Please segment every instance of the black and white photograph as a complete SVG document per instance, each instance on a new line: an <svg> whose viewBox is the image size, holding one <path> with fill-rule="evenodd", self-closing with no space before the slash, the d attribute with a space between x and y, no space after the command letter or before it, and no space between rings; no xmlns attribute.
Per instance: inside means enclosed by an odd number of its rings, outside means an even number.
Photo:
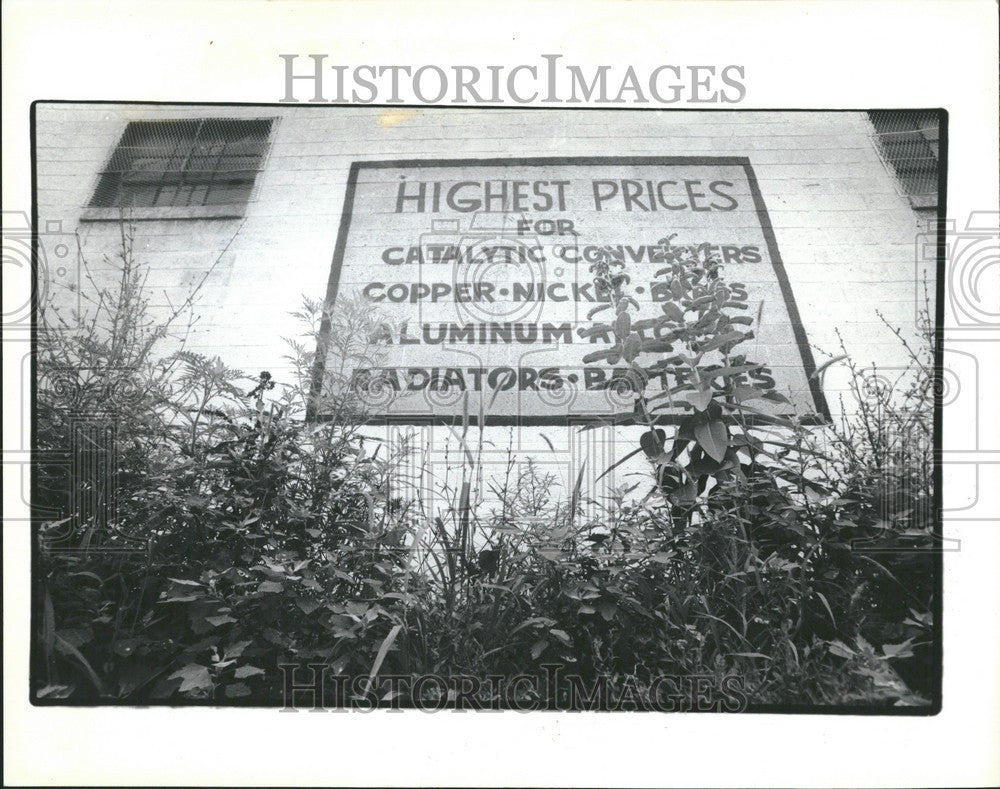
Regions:
<svg viewBox="0 0 1000 789"><path fill-rule="evenodd" d="M935 253L948 115L942 111L736 112L346 108L41 103L34 106L37 220L45 266L36 357L34 507L46 512L36 545L33 692L40 703L470 706L476 708L741 711L758 710L932 713L940 703L939 562L934 458L937 260L914 261L915 237Z"/></svg>
<svg viewBox="0 0 1000 789"><path fill-rule="evenodd" d="M4 609L5 783L111 785L990 786L997 774L1000 446L992 398L1000 333L999 107L995 2L783 2L401 3L304 0L137 3L4 2Z"/></svg>

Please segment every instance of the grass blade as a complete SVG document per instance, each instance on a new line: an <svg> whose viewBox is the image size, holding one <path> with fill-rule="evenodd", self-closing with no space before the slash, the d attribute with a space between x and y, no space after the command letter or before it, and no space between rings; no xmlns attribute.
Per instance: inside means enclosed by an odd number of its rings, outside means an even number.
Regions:
<svg viewBox="0 0 1000 789"><path fill-rule="evenodd" d="M571 520L575 518L579 505L582 483L587 463L585 459L579 471L572 493L570 504L570 516Z"/></svg>
<svg viewBox="0 0 1000 789"><path fill-rule="evenodd" d="M822 382L822 377L826 370L833 365L848 358L848 354L842 354L828 360L819 366L809 378L818 379Z"/></svg>
<svg viewBox="0 0 1000 789"><path fill-rule="evenodd" d="M640 446L639 448L625 455L610 466L595 479L595 484L616 468L624 463L631 458L643 451L643 447Z"/></svg>
<svg viewBox="0 0 1000 789"><path fill-rule="evenodd" d="M471 545L469 530L469 526L471 510L470 504L471 490L471 484L468 480L464 480L462 486L460 495L459 508L461 535L461 540L460 545L462 553L462 559L463 567L467 559Z"/></svg>
<svg viewBox="0 0 1000 789"><path fill-rule="evenodd" d="M402 627L402 624L396 624L390 631L380 646L370 672L366 685L365 694L369 692L373 681L381 667L388 652L395 640Z"/></svg>

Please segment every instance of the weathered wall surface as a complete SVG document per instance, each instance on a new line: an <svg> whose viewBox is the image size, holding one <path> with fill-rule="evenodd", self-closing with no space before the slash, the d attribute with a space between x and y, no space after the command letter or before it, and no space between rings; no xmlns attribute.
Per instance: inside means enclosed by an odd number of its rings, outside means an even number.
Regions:
<svg viewBox="0 0 1000 789"><path fill-rule="evenodd" d="M278 107L197 107L42 104L37 107L37 196L39 228L77 235L91 267L100 272L102 256L114 250L119 236L118 222L81 220L102 169L129 121L207 117L274 118L270 148L244 218L147 220L136 223L135 248L152 270L149 285L175 303L210 270L197 307L199 318L189 346L248 371L271 370L279 381L286 374L283 337L295 336L299 329L290 314L304 295L320 300L325 293L343 205L347 175L352 162L383 159L545 156L746 156L754 169L810 344L823 351L839 353L838 331L858 364L902 365L902 346L875 314L909 331L914 325L919 284L912 243L921 226L892 174L880 160L864 113L492 110ZM53 289L60 299L75 298L62 287L75 276L52 267ZM831 370L825 381L827 398L835 409L843 374ZM582 440L605 446L610 435L595 431L584 439L560 438L547 433L560 446ZM521 434L522 447L542 447L535 430ZM510 430L496 432L501 443Z"/></svg>

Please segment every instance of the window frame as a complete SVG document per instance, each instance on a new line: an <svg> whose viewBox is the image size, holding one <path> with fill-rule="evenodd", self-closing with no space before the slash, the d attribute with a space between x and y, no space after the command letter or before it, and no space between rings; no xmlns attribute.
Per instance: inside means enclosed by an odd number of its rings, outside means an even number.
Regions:
<svg viewBox="0 0 1000 789"><path fill-rule="evenodd" d="M134 119L127 122L103 168L98 172L89 203L83 208L81 221L120 221L123 217L132 220L211 219L231 219L243 217L259 186L259 176L265 169L270 153L273 134L278 117L235 118L231 117L204 116L193 118ZM199 203L183 205L128 205L121 202L127 189L156 188L155 202L163 188L204 187L206 200L213 186L223 186L227 184L245 184L245 196L240 199L215 203ZM227 153L225 146L232 141L222 135L205 137L206 123L243 125L260 124L261 128L260 153L240 154ZM189 142L184 139L184 133L179 128L176 143L171 151L169 137L163 148L147 154L127 152L131 130L140 135L145 129L135 130L135 126L152 127L159 124L193 127L189 133ZM241 155L257 157L253 168L232 169L192 170L189 165L196 157L221 159ZM181 155L184 159L177 169L146 172L159 173L159 178L146 184L141 183L141 169L132 169L136 160L144 158L171 161ZM107 205L108 200L100 197L101 188L114 190L116 205ZM199 146L209 146L222 143L223 149L215 154L199 152ZM200 177L191 173L208 173ZM242 176L226 179L225 175Z"/></svg>
<svg viewBox="0 0 1000 789"><path fill-rule="evenodd" d="M915 211L920 212L936 211L940 197L938 186L938 174L941 166L940 157L940 138L941 118L936 110L899 111L895 110L870 110L868 114L880 158L895 176L900 193L906 197ZM933 185L933 189L919 192L915 187L921 180ZM909 146L921 155L915 157L898 155ZM913 128L888 128L892 122ZM922 125L931 121L931 126Z"/></svg>

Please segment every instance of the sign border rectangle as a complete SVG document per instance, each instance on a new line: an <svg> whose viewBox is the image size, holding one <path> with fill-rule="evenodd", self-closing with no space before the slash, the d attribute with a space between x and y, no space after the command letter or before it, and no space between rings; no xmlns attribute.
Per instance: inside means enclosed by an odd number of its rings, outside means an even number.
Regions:
<svg viewBox="0 0 1000 789"><path fill-rule="evenodd" d="M737 166L742 168L749 186L774 273L778 282L809 386L816 414L824 421L830 421L830 414L820 381L814 376L816 366L778 246L768 211L749 157L740 156L567 156L563 157L503 157L440 159L436 158L352 161L348 176L343 207L324 301L325 309L320 328L311 382L308 415L309 419L323 419L316 406L322 388L331 323L327 313L336 302L348 236L353 216L355 195L361 170L461 167L583 166L610 165L639 166ZM574 423L603 422L619 424L632 424L627 420L609 418L605 415L574 415L570 417L527 415L499 415L485 414L484 426L547 426ZM443 417L411 415L375 415L367 421L371 424L425 424L438 421ZM676 423L681 417L676 414L657 419L662 424ZM478 424L478 416L469 416L473 424Z"/></svg>

